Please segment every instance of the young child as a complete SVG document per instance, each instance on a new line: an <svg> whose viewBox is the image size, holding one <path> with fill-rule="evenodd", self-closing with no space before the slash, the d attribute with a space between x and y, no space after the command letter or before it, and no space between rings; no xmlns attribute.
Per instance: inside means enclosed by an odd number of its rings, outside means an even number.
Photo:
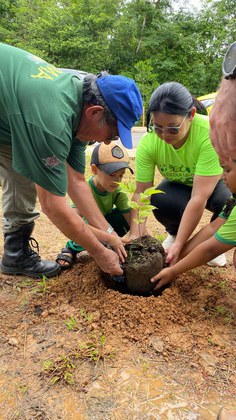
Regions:
<svg viewBox="0 0 236 420"><path fill-rule="evenodd" d="M232 197L228 199L222 211L217 218L198 232L193 238L188 241L181 254L180 259L176 264L164 269L151 279L152 282L158 282L155 290L159 289L170 282L176 276L184 272L206 263L221 254L231 249L236 246L236 161L226 160L222 159L220 163L223 169L222 179L232 193ZM234 267L236 268L236 251L235 249L233 260Z"/></svg>
<svg viewBox="0 0 236 420"><path fill-rule="evenodd" d="M98 239L107 243L117 252L122 262L122 247L121 249L122 240L120 237L125 235L129 231L130 219L130 209L128 205L128 199L126 194L121 191L121 187L116 184L121 181L127 167L133 175L133 169L129 165L129 156L126 150L112 141L108 146L103 143L98 144L93 150L90 164L93 175L88 182L96 202L102 213L111 226L110 233L105 232L90 226L93 232L98 238ZM76 258L77 253L85 250L78 244L69 239L66 245L57 256L56 260L62 269L66 269L71 268ZM119 236L111 235L113 229Z"/></svg>

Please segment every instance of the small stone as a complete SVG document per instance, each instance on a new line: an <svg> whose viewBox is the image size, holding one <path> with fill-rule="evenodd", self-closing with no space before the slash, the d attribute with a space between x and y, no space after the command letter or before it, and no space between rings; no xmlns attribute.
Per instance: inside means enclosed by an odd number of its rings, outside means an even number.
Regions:
<svg viewBox="0 0 236 420"><path fill-rule="evenodd" d="M8 342L9 345L13 346L17 346L19 343L20 342L16 339L17 338L11 337Z"/></svg>
<svg viewBox="0 0 236 420"><path fill-rule="evenodd" d="M150 343L154 349L157 353L163 353L164 348L164 344L163 340L160 337L154 336L150 338Z"/></svg>
<svg viewBox="0 0 236 420"><path fill-rule="evenodd" d="M48 310L44 310L41 315L43 317L41 318L45 318L48 317L49 313Z"/></svg>

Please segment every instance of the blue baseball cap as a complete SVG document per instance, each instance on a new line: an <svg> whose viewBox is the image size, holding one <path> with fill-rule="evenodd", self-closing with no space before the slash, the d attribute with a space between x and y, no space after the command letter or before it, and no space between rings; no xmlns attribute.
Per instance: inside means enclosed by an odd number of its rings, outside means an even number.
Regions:
<svg viewBox="0 0 236 420"><path fill-rule="evenodd" d="M116 75L105 75L97 78L97 84L105 102L117 119L117 125L120 139L123 145L129 149L133 148L131 130L135 123L138 121L142 114L142 99L138 88L134 80L124 76Z"/></svg>

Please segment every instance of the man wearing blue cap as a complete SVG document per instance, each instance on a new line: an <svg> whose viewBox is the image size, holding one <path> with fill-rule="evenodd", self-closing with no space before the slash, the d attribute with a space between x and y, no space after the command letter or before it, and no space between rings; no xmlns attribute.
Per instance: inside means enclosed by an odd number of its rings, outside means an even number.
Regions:
<svg viewBox="0 0 236 420"><path fill-rule="evenodd" d="M122 274L117 254L106 248L99 242L79 215L75 215L66 199L67 192L78 209L91 225L108 233L112 231L96 204L84 177L86 143L94 140L107 143L119 136L125 147L132 148L131 129L142 113L142 103L140 93L134 81L126 77L103 74L99 76L87 75L83 81L75 75L63 72L39 58L23 50L4 44L0 44L0 181L2 188L4 251L1 262L1 272L8 274L22 274L34 277L53 276L57 274L60 268L57 263L44 260L30 247L35 220L39 215L35 208L37 194L43 211L47 216L67 237L80 244L90 253L103 271L115 275Z"/></svg>

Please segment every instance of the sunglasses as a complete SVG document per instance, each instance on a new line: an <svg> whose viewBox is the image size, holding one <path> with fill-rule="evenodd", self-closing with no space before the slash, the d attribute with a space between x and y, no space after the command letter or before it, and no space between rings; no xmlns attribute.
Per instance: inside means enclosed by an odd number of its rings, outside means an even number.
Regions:
<svg viewBox="0 0 236 420"><path fill-rule="evenodd" d="M182 122L179 126L171 127L162 128L154 124L151 125L150 128L154 129L157 134L162 134L164 132L169 133L167 134L177 135L183 124L185 120L188 115L189 114L186 114Z"/></svg>

